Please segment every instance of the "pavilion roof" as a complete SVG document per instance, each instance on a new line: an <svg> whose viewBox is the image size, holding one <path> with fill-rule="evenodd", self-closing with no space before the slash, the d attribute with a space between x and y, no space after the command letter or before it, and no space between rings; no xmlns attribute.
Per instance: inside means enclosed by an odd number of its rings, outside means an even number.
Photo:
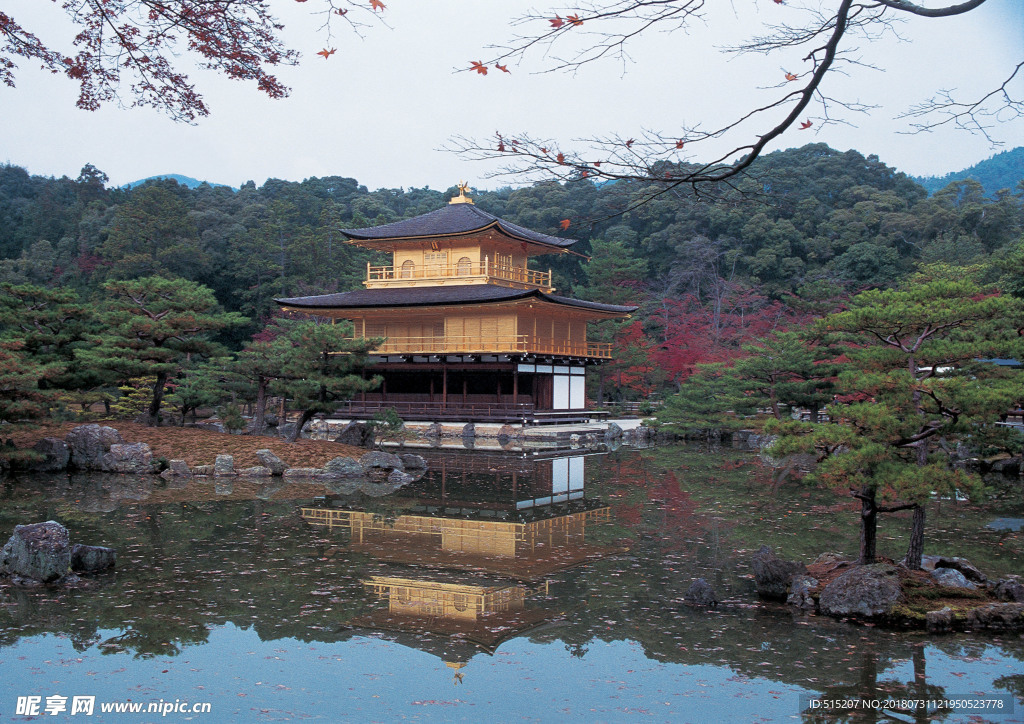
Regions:
<svg viewBox="0 0 1024 724"><path fill-rule="evenodd" d="M598 303L545 293L537 289L522 289L486 284L469 285L365 289L331 294L303 297L274 299L279 305L311 312L320 309L326 310L369 309L466 305L507 302L531 299L605 314L624 315L635 311L639 307Z"/></svg>
<svg viewBox="0 0 1024 724"><path fill-rule="evenodd" d="M372 227L340 230L355 242L363 241L376 242L411 240L436 237L455 236L482 231L494 226L512 238L556 249L564 249L576 243L575 239L557 237L535 232L497 217L480 209L471 203L448 204L437 210L408 219Z"/></svg>

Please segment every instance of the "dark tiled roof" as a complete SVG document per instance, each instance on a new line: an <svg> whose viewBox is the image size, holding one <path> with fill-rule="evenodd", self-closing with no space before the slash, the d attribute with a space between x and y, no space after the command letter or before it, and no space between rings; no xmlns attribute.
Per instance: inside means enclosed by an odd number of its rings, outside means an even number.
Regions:
<svg viewBox="0 0 1024 724"><path fill-rule="evenodd" d="M494 285L472 285L366 289L340 293L307 297L274 299L279 305L300 309L352 309L409 307L500 302L531 298L556 304L614 314L629 314L639 307L606 304L580 300L544 293L535 289L518 289Z"/></svg>
<svg viewBox="0 0 1024 724"><path fill-rule="evenodd" d="M416 217L374 227L355 229L343 229L342 233L355 240L377 240L408 239L469 233L481 230L493 225L516 238L558 248L565 248L577 243L575 239L561 238L531 231L481 210L471 203L446 205L442 208Z"/></svg>

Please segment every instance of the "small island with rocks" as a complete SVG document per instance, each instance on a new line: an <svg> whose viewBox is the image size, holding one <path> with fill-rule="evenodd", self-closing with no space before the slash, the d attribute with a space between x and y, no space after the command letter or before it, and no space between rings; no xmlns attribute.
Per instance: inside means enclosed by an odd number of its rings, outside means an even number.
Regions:
<svg viewBox="0 0 1024 724"><path fill-rule="evenodd" d="M833 553L821 554L809 565L781 559L768 546L762 546L753 556L751 561L758 594L762 600L782 602L805 613L826 615L838 619L902 629L924 629L932 633L959 631L1024 631L1024 582L1014 576L992 581L962 557L924 556L921 570L911 570L891 560L862 565Z"/></svg>

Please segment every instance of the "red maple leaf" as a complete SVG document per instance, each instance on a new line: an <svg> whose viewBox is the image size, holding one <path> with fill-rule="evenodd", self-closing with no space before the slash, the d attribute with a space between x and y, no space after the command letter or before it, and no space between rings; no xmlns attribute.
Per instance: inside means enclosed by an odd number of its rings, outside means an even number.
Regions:
<svg viewBox="0 0 1024 724"><path fill-rule="evenodd" d="M497 148L498 153L499 152L505 152L506 148L503 142L499 141Z"/></svg>
<svg viewBox="0 0 1024 724"><path fill-rule="evenodd" d="M370 0L370 5L373 10L378 11L383 11L386 7L382 0Z"/></svg>
<svg viewBox="0 0 1024 724"><path fill-rule="evenodd" d="M326 48L315 54L322 56L327 59L336 52L336 48L326 49Z"/></svg>
<svg viewBox="0 0 1024 724"><path fill-rule="evenodd" d="M568 219L564 219L559 222L559 225L562 230L566 230L570 227L571 223L572 222Z"/></svg>
<svg viewBox="0 0 1024 724"><path fill-rule="evenodd" d="M568 15L566 19L574 26L578 26L582 25L584 21L579 18L578 15Z"/></svg>
<svg viewBox="0 0 1024 724"><path fill-rule="evenodd" d="M510 72L507 68L507 66L495 63L495 68L501 71L506 73L510 73Z"/></svg>
<svg viewBox="0 0 1024 724"><path fill-rule="evenodd" d="M556 161L560 164L564 164L565 160L563 153L559 152L556 157Z"/></svg>
<svg viewBox="0 0 1024 724"><path fill-rule="evenodd" d="M788 81L794 81L798 79L798 76L794 74L787 72L785 74L785 79Z"/></svg>
<svg viewBox="0 0 1024 724"><path fill-rule="evenodd" d="M632 146L635 141L634 139L628 139L625 145L626 145L627 148L630 148Z"/></svg>
<svg viewBox="0 0 1024 724"><path fill-rule="evenodd" d="M600 167L602 162L600 161L598 161L593 163L593 165L598 168Z"/></svg>
<svg viewBox="0 0 1024 724"><path fill-rule="evenodd" d="M805 130L811 127L812 126L812 122L810 120L806 120L800 124L800 129Z"/></svg>
<svg viewBox="0 0 1024 724"><path fill-rule="evenodd" d="M675 148L678 149L682 149L684 146L684 140L680 139L676 141Z"/></svg>
<svg viewBox="0 0 1024 724"><path fill-rule="evenodd" d="M340 8L335 11L339 16L343 16L347 14L348 10L349 9L344 9ZM301 0L304 1L306 0Z"/></svg>
<svg viewBox="0 0 1024 724"><path fill-rule="evenodd" d="M487 75L488 69L486 65L479 61L471 61L471 69L482 75Z"/></svg>
<svg viewBox="0 0 1024 724"><path fill-rule="evenodd" d="M548 149L546 148L542 148L540 149L541 153L546 154L548 153Z"/></svg>
<svg viewBox="0 0 1024 724"><path fill-rule="evenodd" d="M560 16L556 15L554 19L548 19L552 27L557 29L564 25L564 21Z"/></svg>

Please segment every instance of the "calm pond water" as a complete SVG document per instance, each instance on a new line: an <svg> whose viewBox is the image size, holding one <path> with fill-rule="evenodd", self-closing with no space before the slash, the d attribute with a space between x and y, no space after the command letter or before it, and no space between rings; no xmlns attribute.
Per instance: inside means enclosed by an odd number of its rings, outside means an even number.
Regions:
<svg viewBox="0 0 1024 724"><path fill-rule="evenodd" d="M376 498L337 487L239 481L174 483L147 476L36 476L0 481L0 538L18 523L55 518L70 528L73 541L117 547L118 569L71 591L26 591L0 586L0 720L197 721L535 721L637 722L916 721L874 711L836 718L811 708L808 697L998 700L1003 709L919 712L918 721L1024 721L1024 637L965 635L934 637L855 626L757 603L748 558L764 542L786 557L809 561L821 551L856 552L856 514L847 500L793 483L775 486L748 454L674 447L589 454L430 452L431 472L395 495ZM927 551L966 556L992 576L1024 570L1024 533L987 527L995 519L1024 517L1019 485L996 488L984 506L938 500L931 507ZM909 520L892 515L882 521L879 545L884 555L902 556ZM698 576L712 583L723 602L713 611L691 609L679 601ZM110 713L100 709L130 703L156 706L157 713Z"/></svg>

